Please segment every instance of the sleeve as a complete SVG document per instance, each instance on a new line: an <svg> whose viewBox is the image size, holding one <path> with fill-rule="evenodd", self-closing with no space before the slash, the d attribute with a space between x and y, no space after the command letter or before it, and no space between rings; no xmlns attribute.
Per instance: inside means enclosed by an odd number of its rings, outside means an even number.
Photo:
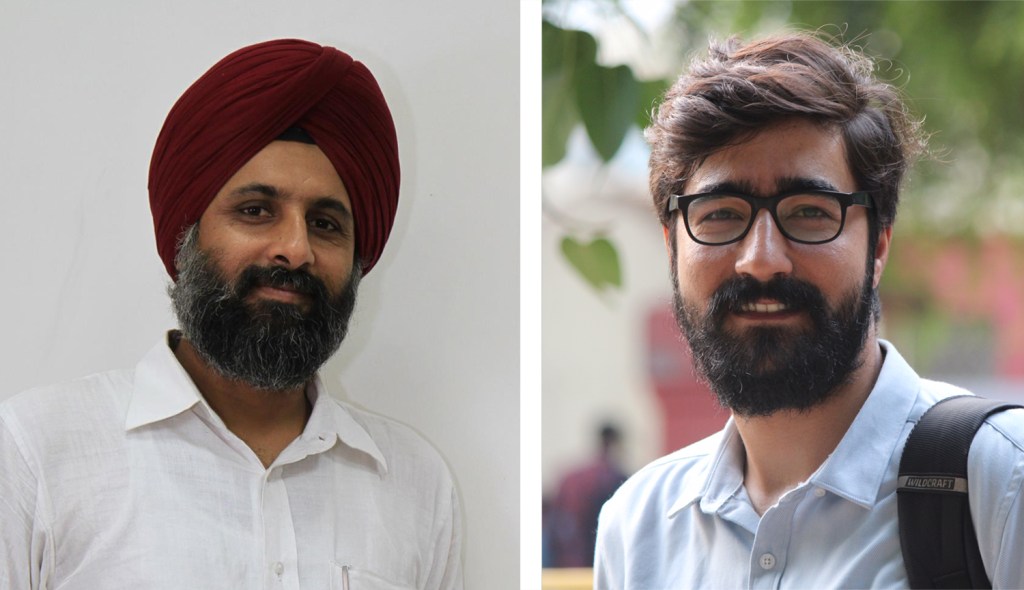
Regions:
<svg viewBox="0 0 1024 590"><path fill-rule="evenodd" d="M44 587L42 568L43 555L46 542L45 528L38 517L40 490L38 478L31 468L10 427L10 418L0 413L0 588L7 590L33 590Z"/></svg>
<svg viewBox="0 0 1024 590"><path fill-rule="evenodd" d="M1000 549L994 567L989 567L989 576L993 588L1024 588L1024 562L1021 558L1024 553L1024 501L1022 497L1024 493L1024 478L1018 476L1016 489L1011 491L1012 499L1001 537ZM1020 474L1020 465L1017 472Z"/></svg>
<svg viewBox="0 0 1024 590"><path fill-rule="evenodd" d="M979 547L992 588L1024 588L1024 517L1024 436L1024 410L1012 410L991 416L975 436L968 457L969 503Z"/></svg>
<svg viewBox="0 0 1024 590"><path fill-rule="evenodd" d="M624 578L623 565L624 547L621 533L618 529L616 508L613 506L614 496L602 508L599 516L594 559L594 590L605 590L620 589L624 587Z"/></svg>
<svg viewBox="0 0 1024 590"><path fill-rule="evenodd" d="M457 492L453 484L451 491L450 500L450 519L441 527L437 536L437 549L434 567L435 571L440 572L440 580L436 587L442 590L463 590L462 551L463 526L462 521L461 508Z"/></svg>

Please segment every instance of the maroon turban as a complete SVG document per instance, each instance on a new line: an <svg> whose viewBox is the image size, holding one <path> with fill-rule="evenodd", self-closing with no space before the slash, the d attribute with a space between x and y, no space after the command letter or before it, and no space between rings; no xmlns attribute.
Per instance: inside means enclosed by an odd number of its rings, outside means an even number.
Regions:
<svg viewBox="0 0 1024 590"><path fill-rule="evenodd" d="M149 193L159 255L172 279L178 276L174 264L177 242L184 230L196 223L224 184L256 154L290 127L302 127L332 163L351 198L355 223L357 247L365 275L378 261L393 224L398 200L400 174L396 133L388 106L374 77L364 65L337 49L299 40L276 40L245 47L225 57L188 88L169 113L155 145L149 173Z"/></svg>

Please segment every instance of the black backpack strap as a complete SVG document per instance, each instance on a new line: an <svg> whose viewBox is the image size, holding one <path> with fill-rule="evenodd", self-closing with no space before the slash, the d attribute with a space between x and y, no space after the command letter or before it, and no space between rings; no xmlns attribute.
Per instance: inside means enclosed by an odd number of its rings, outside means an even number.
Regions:
<svg viewBox="0 0 1024 590"><path fill-rule="evenodd" d="M989 415L1020 405L965 395L944 399L929 409L911 431L901 457L897 492L901 547L911 588L991 588L981 557L970 512L967 481L968 454L975 434Z"/></svg>

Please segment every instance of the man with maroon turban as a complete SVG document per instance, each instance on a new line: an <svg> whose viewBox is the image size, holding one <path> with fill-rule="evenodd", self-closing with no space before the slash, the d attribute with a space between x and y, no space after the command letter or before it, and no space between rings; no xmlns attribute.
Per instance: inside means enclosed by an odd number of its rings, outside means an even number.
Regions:
<svg viewBox="0 0 1024 590"><path fill-rule="evenodd" d="M179 323L132 371L111 372L23 393L0 405L0 588L287 588L461 588L461 525L455 485L439 454L408 428L333 399L316 373L344 340L359 281L378 261L395 218L399 187L397 139L390 112L376 80L365 66L339 50L300 40L277 40L246 47L227 56L196 81L174 105L155 144L148 184L158 252L173 281L168 291Z"/></svg>

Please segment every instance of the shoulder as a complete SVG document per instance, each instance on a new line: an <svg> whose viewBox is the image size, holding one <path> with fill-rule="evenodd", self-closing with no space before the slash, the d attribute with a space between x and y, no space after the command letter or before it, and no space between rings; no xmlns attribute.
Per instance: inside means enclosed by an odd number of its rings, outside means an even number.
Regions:
<svg viewBox="0 0 1024 590"><path fill-rule="evenodd" d="M1024 408L1015 408L996 413L988 417L978 430L972 441L968 457L968 476L972 494L979 492L983 494L994 488L1004 488L1008 485L1020 486L1020 481L1013 478L1024 477ZM914 413L914 422L935 403L949 397L960 395L973 395L970 391L947 383L921 379L921 390Z"/></svg>
<svg viewBox="0 0 1024 590"><path fill-rule="evenodd" d="M649 515L655 519L665 515L677 505L697 500L703 491L714 462L718 456L727 431L721 431L709 437L653 461L639 470L622 485L604 507L601 518L609 524L621 517L635 519L641 514Z"/></svg>
<svg viewBox="0 0 1024 590"><path fill-rule="evenodd" d="M1016 408L997 413L988 417L977 433L972 443L968 457L969 469L969 480L972 484L976 481L988 488L990 484L1020 485L1020 478L1024 476L1024 408ZM1015 472L1017 480L1013 480Z"/></svg>
<svg viewBox="0 0 1024 590"><path fill-rule="evenodd" d="M60 446L63 440L69 450L73 450L78 433L86 433L95 438L110 430L123 431L126 408L131 395L133 380L133 371L123 370L100 373L70 381L26 390L0 403L0 426L7 430L22 444L33 442L39 445Z"/></svg>
<svg viewBox="0 0 1024 590"><path fill-rule="evenodd" d="M336 404L364 429L381 453L387 465L388 477L420 484L430 481L437 485L452 485L452 475L441 454L425 437L411 427L396 420L330 397L331 402Z"/></svg>
<svg viewBox="0 0 1024 590"><path fill-rule="evenodd" d="M986 438L992 436L1009 446L1018 454L1024 453L1024 408L1015 408L992 415L986 421L982 428L987 433Z"/></svg>
<svg viewBox="0 0 1024 590"><path fill-rule="evenodd" d="M595 578L599 587L625 587L624 577L632 562L645 564L645 568L654 567L657 560L650 557L664 550L669 528L679 530L680 525L674 514L700 500L706 489L711 473L728 445L731 431L727 428L703 440L651 462L631 476L605 504L600 513L595 551Z"/></svg>
<svg viewBox="0 0 1024 590"><path fill-rule="evenodd" d="M0 412L6 413L29 414L52 412L70 406L74 409L82 407L91 407L108 401L123 400L129 395L133 381L133 370L117 370L99 373L59 383L36 387L21 392L0 403Z"/></svg>
<svg viewBox="0 0 1024 590"><path fill-rule="evenodd" d="M949 383L923 378L919 379L920 387L914 410L911 415L915 422L919 419L921 415L937 402L950 397L966 395L974 395L971 391Z"/></svg>
<svg viewBox="0 0 1024 590"><path fill-rule="evenodd" d="M642 468L631 477L623 487L630 487L642 489L652 486L661 487L665 485L683 483L695 478L703 479L711 462L721 446L724 433L720 431L702 440L653 461Z"/></svg>
<svg viewBox="0 0 1024 590"><path fill-rule="evenodd" d="M1017 587L1024 574L1024 565L1018 557L1024 549L1024 409L1011 409L990 416L978 431L971 445L968 460L969 501L979 547L989 575L996 587Z"/></svg>

